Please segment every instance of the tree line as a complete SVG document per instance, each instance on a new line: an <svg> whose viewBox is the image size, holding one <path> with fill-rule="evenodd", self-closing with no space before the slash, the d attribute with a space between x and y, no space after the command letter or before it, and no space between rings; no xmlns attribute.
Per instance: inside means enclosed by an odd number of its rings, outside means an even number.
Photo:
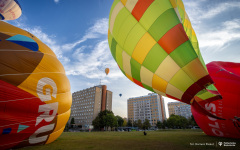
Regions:
<svg viewBox="0 0 240 150"><path fill-rule="evenodd" d="M138 127L138 129L144 129L142 130L149 129L151 126L150 122L147 118L143 123L140 119L136 121L127 120L129 121L124 120L121 116L115 116L113 112L108 110L104 110L106 111L101 111L96 118L92 121L92 125L93 125L95 130L99 130L108 129L110 128L112 130L115 126L115 128L120 127ZM158 121L155 127L155 128L162 129L170 128L175 129L181 129L190 128L197 125L192 115L189 119L188 117L188 119L182 116L172 114L168 119L163 121L164 122ZM74 124L74 118L72 118L71 123L72 124Z"/></svg>

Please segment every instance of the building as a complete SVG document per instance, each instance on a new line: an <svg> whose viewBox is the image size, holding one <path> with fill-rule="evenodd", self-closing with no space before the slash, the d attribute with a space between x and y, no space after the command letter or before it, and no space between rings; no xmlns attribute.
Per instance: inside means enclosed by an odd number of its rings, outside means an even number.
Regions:
<svg viewBox="0 0 240 150"><path fill-rule="evenodd" d="M71 113L70 120L74 117L75 125L82 126L82 128L92 128L92 122L96 117L100 111L108 110L112 111L112 92L107 90L107 86L105 85L98 85L100 86L96 86L92 87L79 91L73 93L72 96L73 102L71 108Z"/></svg>
<svg viewBox="0 0 240 150"><path fill-rule="evenodd" d="M191 112L191 106L187 104L180 102L169 102L168 104L169 116L172 114L176 115L183 116L186 118L187 118L191 117L192 113Z"/></svg>
<svg viewBox="0 0 240 150"><path fill-rule="evenodd" d="M149 93L148 95L139 97L129 98L128 101L128 120L134 121L138 121L140 119L142 122L143 123L147 118L150 122L151 126L156 126L157 121L162 121L166 119L166 115L165 110L164 100L162 96L154 93Z"/></svg>

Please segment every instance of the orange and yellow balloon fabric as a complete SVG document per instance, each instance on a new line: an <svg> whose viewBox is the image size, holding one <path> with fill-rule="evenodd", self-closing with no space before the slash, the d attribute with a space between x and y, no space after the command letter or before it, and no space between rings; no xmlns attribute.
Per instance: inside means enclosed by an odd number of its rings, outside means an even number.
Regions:
<svg viewBox="0 0 240 150"><path fill-rule="evenodd" d="M15 148L34 145L51 143L52 142L61 135L69 118L72 99L70 88L70 84L62 65L52 50L33 35L26 31L2 21L0 21L0 100L0 149L6 149Z"/></svg>

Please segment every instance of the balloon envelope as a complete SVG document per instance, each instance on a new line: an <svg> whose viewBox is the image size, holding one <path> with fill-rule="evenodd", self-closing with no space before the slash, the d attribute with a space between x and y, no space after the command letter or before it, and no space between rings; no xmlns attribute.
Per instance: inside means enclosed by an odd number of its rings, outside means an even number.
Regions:
<svg viewBox="0 0 240 150"><path fill-rule="evenodd" d="M28 32L2 21L0 21L0 100L0 149L6 149L15 148L39 144L46 144L51 142L61 135L68 120L70 115L70 110L72 99L69 80L66 76L64 68L51 49L48 47L33 35Z"/></svg>
<svg viewBox="0 0 240 150"><path fill-rule="evenodd" d="M20 17L22 13L21 7L17 0L0 0L0 20L12 20L16 19Z"/></svg>
<svg viewBox="0 0 240 150"><path fill-rule="evenodd" d="M110 71L109 67L108 69L107 67L105 70L106 75L108 75Z"/></svg>
<svg viewBox="0 0 240 150"><path fill-rule="evenodd" d="M151 91L186 103L190 103L191 99L200 91L212 84L213 82L209 75L199 50L197 38L181 0L131 0L126 1L120 0L114 0L109 17L109 24L108 39L111 52L114 58L124 75L136 84Z"/></svg>
<svg viewBox="0 0 240 150"><path fill-rule="evenodd" d="M217 119L206 115L202 112L197 109L193 104L191 107L193 116L195 120L199 126L207 135L223 137L236 138L240 138L240 120L238 120L234 117L240 117L240 100L239 102L240 96L240 63L222 62L210 62L207 66L209 72L212 78L216 84L215 85L221 94L223 99L210 102L204 101L200 101L199 104L211 113L217 116L226 119L224 120Z"/></svg>

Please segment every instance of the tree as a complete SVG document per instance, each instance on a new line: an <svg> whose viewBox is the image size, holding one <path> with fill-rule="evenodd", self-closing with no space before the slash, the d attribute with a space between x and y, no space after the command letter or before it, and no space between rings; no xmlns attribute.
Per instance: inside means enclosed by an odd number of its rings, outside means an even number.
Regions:
<svg viewBox="0 0 240 150"><path fill-rule="evenodd" d="M187 128L188 124L188 120L183 116L179 116L179 120L180 118L179 123L179 127L181 128L185 128L183 129Z"/></svg>
<svg viewBox="0 0 240 150"><path fill-rule="evenodd" d="M100 116L98 116L92 121L92 125L93 125L95 129L99 129L99 131L102 126L100 124Z"/></svg>
<svg viewBox="0 0 240 150"><path fill-rule="evenodd" d="M163 128L163 123L161 121L157 121L157 124L156 125L158 129Z"/></svg>
<svg viewBox="0 0 240 150"><path fill-rule="evenodd" d="M148 119L145 119L144 123L143 124L143 129L145 130L151 127L151 125Z"/></svg>
<svg viewBox="0 0 240 150"><path fill-rule="evenodd" d="M143 125L141 120L139 119L136 124L139 129L142 129Z"/></svg>
<svg viewBox="0 0 240 150"><path fill-rule="evenodd" d="M71 125L75 124L75 122L74 118L71 118L71 122L70 123Z"/></svg>
<svg viewBox="0 0 240 150"><path fill-rule="evenodd" d="M126 127L128 122L127 121L125 118L122 126L125 127Z"/></svg>
<svg viewBox="0 0 240 150"><path fill-rule="evenodd" d="M118 116L116 116L118 124L117 125L118 127L122 127L124 122L124 119L120 116L116 115Z"/></svg>
<svg viewBox="0 0 240 150"><path fill-rule="evenodd" d="M162 127L164 130L167 126L168 128L168 124L167 120L164 120L162 126Z"/></svg>
<svg viewBox="0 0 240 150"><path fill-rule="evenodd" d="M64 132L68 132L69 130L69 123L68 123L65 125Z"/></svg>
<svg viewBox="0 0 240 150"><path fill-rule="evenodd" d="M198 126L192 114L190 118L188 118L188 124L190 127L197 126Z"/></svg>
<svg viewBox="0 0 240 150"><path fill-rule="evenodd" d="M134 121L133 123L133 127L137 127L137 121Z"/></svg>
<svg viewBox="0 0 240 150"><path fill-rule="evenodd" d="M176 128L178 123L178 119L176 118L179 116L172 114L167 120L168 127L171 128Z"/></svg>
<svg viewBox="0 0 240 150"><path fill-rule="evenodd" d="M169 128L186 128L188 124L188 121L185 117L177 115L172 114L168 119L167 122Z"/></svg>
<svg viewBox="0 0 240 150"><path fill-rule="evenodd" d="M117 119L114 115L112 111L106 110L102 111L101 111L96 118L92 121L92 125L93 125L95 129L103 129L105 127L112 127L110 128L117 126Z"/></svg>
<svg viewBox="0 0 240 150"><path fill-rule="evenodd" d="M132 127L133 126L132 121L133 120L128 120L127 125L127 127Z"/></svg>
<svg viewBox="0 0 240 150"><path fill-rule="evenodd" d="M117 126L118 122L117 123L117 118L115 117L113 113L110 113L106 114L103 118L105 123L105 127L108 127L106 128L111 127L111 131L112 129L112 128Z"/></svg>

